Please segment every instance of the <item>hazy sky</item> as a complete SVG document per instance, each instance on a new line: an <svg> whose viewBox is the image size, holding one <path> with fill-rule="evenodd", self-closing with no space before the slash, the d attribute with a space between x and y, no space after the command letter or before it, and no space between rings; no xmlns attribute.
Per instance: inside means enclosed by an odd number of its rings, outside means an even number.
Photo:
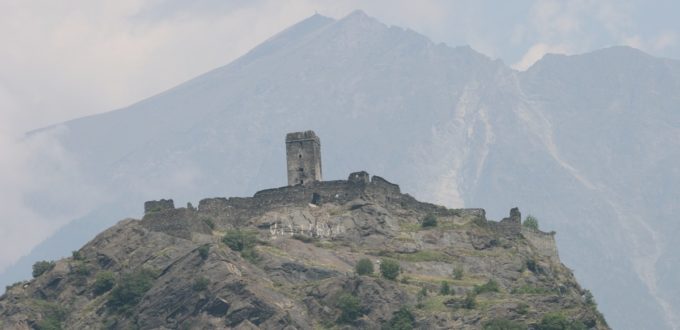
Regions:
<svg viewBox="0 0 680 330"><path fill-rule="evenodd" d="M45 184L49 178L38 178L25 168L33 148L54 148L54 158L60 158L58 146L49 146L50 141L34 141L38 146L16 143L23 132L74 118L119 108L172 87L203 72L228 63L277 32L316 13L339 19L357 8L387 24L410 28L440 42L454 46L466 44L491 57L500 59L518 69L524 69L547 52L566 53L581 53L613 45L631 45L657 56L680 58L680 2L671 0L651 1L634 0L512 1L426 1L377 0L373 1L302 0L296 1L264 0L123 0L107 1L77 0L0 0L0 170L0 193L6 218L0 221L0 241L9 242L0 246L0 271L9 263L28 250L62 223L38 218L22 205L22 194L35 185Z"/></svg>

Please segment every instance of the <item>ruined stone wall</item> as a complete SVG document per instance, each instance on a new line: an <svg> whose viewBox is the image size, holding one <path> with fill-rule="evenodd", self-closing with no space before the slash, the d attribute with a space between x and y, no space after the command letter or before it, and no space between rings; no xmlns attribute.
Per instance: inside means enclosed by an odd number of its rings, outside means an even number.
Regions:
<svg viewBox="0 0 680 330"><path fill-rule="evenodd" d="M489 224L495 231L502 235L507 236L516 236L520 234L522 228L521 219L521 213L517 207L510 209L510 215L499 222L490 221Z"/></svg>
<svg viewBox="0 0 680 330"><path fill-rule="evenodd" d="M362 198L399 205L416 211L423 214L432 214L443 219L461 218L466 217L471 218L475 221L486 223L485 213L484 209L451 209L438 205L420 202L408 194L402 194L399 186L377 176L370 177L368 173L362 171L350 174L348 180L318 181L303 185L289 186L264 190L255 193L253 197L209 198L201 200L198 205L197 209L174 209L171 201L150 201L145 203L145 209L155 209L144 216L145 226L151 229L171 233L175 236L182 237L188 235L187 226L193 226L197 224L177 220L180 214L193 217L195 222L200 226L203 219L211 219L220 223L236 226L242 225L274 208L290 206L299 206L311 204L322 205L327 203L342 204Z"/></svg>
<svg viewBox="0 0 680 330"><path fill-rule="evenodd" d="M522 234L536 249L538 253L542 256L549 257L553 261L560 264L555 238L554 239L555 232L546 233L539 230L535 230L527 228L522 228Z"/></svg>
<svg viewBox="0 0 680 330"><path fill-rule="evenodd" d="M174 209L174 203L172 199L162 199L160 200L148 201L144 203L144 213L146 214L154 212L164 211L165 210Z"/></svg>
<svg viewBox="0 0 680 330"><path fill-rule="evenodd" d="M149 213L144 216L141 222L142 226L149 230L153 231L162 232L172 236L187 239L191 239L192 232L206 234L210 234L211 230L206 223L196 220L195 211L184 208L179 208L177 209L168 209L161 211Z"/></svg>
<svg viewBox="0 0 680 330"><path fill-rule="evenodd" d="M312 131L307 131L286 134L286 151L288 179L288 185L292 186L304 184L309 184L313 182L322 180L322 172L320 146L320 138Z"/></svg>

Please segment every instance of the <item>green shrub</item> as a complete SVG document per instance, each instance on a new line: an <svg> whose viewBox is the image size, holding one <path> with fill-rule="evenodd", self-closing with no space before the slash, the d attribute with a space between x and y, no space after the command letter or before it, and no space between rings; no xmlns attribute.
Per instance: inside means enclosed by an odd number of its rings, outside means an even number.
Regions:
<svg viewBox="0 0 680 330"><path fill-rule="evenodd" d="M62 323L66 318L67 314L65 309L59 305L55 303L42 302L38 306L42 315L42 319L35 325L38 330L59 330L63 329Z"/></svg>
<svg viewBox="0 0 680 330"><path fill-rule="evenodd" d="M336 306L341 310L341 314L336 322L339 323L351 323L357 319L362 313L361 306L359 298L349 293L343 293L339 295L336 301Z"/></svg>
<svg viewBox="0 0 680 330"><path fill-rule="evenodd" d="M520 303L515 310L518 314L523 315L527 314L529 310L529 305L524 303Z"/></svg>
<svg viewBox="0 0 680 330"><path fill-rule="evenodd" d="M129 311L133 307L139 303L144 295L152 286L156 276L154 271L147 269L142 269L142 270L129 274L123 275L111 292L107 305L115 311L124 313Z"/></svg>
<svg viewBox="0 0 680 330"><path fill-rule="evenodd" d="M538 220L533 216L528 214L523 223L523 226L526 228L534 230L538 230L539 228Z"/></svg>
<svg viewBox="0 0 680 330"><path fill-rule="evenodd" d="M369 275L373 274L374 270L373 262L370 259L364 258L358 261L355 267L356 273L359 275Z"/></svg>
<svg viewBox="0 0 680 330"><path fill-rule="evenodd" d="M461 268L457 268L453 270L453 278L456 280L462 280L463 276L463 269Z"/></svg>
<svg viewBox="0 0 680 330"><path fill-rule="evenodd" d="M79 287L84 286L87 282L87 278L91 273L91 268L87 264L82 261L76 261L72 266L71 264L70 271L71 279L75 286Z"/></svg>
<svg viewBox="0 0 680 330"><path fill-rule="evenodd" d="M294 234L292 238L300 241L304 243L313 243L319 241L316 238L302 234L297 233L295 234Z"/></svg>
<svg viewBox="0 0 680 330"><path fill-rule="evenodd" d="M390 259L383 259L380 265L380 269L382 276L386 278L391 280L395 280L398 276L400 271L400 265L397 261Z"/></svg>
<svg viewBox="0 0 680 330"><path fill-rule="evenodd" d="M596 301L595 301L594 297L590 291L586 289L584 295L585 303L590 306L596 307L597 305Z"/></svg>
<svg viewBox="0 0 680 330"><path fill-rule="evenodd" d="M117 329L118 322L119 322L117 318L113 317L115 318L107 318L103 323L103 329L108 330L112 330Z"/></svg>
<svg viewBox="0 0 680 330"><path fill-rule="evenodd" d="M198 248L198 253L202 260L206 260L208 258L210 249L210 245L206 244L207 245L203 245Z"/></svg>
<svg viewBox="0 0 680 330"><path fill-rule="evenodd" d="M407 307L403 307L393 313L392 318L381 328L384 330L409 330L414 329L415 325L415 318L411 311Z"/></svg>
<svg viewBox="0 0 680 330"><path fill-rule="evenodd" d="M210 282L207 278L203 277L200 277L195 280L192 286L192 289L195 291L203 291L207 289Z"/></svg>
<svg viewBox="0 0 680 330"><path fill-rule="evenodd" d="M202 221L212 230L214 230L215 226L214 221L212 219L208 218L202 218Z"/></svg>
<svg viewBox="0 0 680 330"><path fill-rule="evenodd" d="M229 248L235 251L243 251L247 249L251 248L255 246L257 242L256 233L252 231L248 231L237 229L233 230L228 230L224 236L222 240Z"/></svg>
<svg viewBox="0 0 680 330"><path fill-rule="evenodd" d="M79 261L84 259L84 257L80 251L76 250L75 250L73 251L72 252L72 258L75 260Z"/></svg>
<svg viewBox="0 0 680 330"><path fill-rule="evenodd" d="M260 260L260 256L254 248L250 247L245 249L240 253L242 258L252 263L256 263Z"/></svg>
<svg viewBox="0 0 680 330"><path fill-rule="evenodd" d="M70 272L74 275L78 277L86 277L90 275L91 271L90 267L86 264L82 262L77 262L71 267Z"/></svg>
<svg viewBox="0 0 680 330"><path fill-rule="evenodd" d="M468 309L472 309L476 308L477 303L476 302L476 294L473 292L468 292L465 297L463 301L462 307Z"/></svg>
<svg viewBox="0 0 680 330"><path fill-rule="evenodd" d="M437 218L432 214L427 214L425 218L423 219L422 223L422 227L425 228L432 227L436 227L437 225Z"/></svg>
<svg viewBox="0 0 680 330"><path fill-rule="evenodd" d="M55 264L53 261L39 261L35 263L34 263L32 267L32 276L35 278L54 268Z"/></svg>
<svg viewBox="0 0 680 330"><path fill-rule="evenodd" d="M421 289L416 296L417 298L418 305L415 307L420 308L421 308L424 306L424 302L428 295L428 291L426 287L422 287Z"/></svg>
<svg viewBox="0 0 680 330"><path fill-rule="evenodd" d="M479 294L487 292L499 292L499 288L498 284L495 280L491 279L488 282L482 285L476 285L474 286L474 290L475 294Z"/></svg>
<svg viewBox="0 0 680 330"><path fill-rule="evenodd" d="M92 288L92 290L95 295L99 295L103 293L108 292L115 284L115 277L113 273L109 271L102 271L97 274L94 282Z"/></svg>
<svg viewBox="0 0 680 330"><path fill-rule="evenodd" d="M440 288L440 294L443 295L449 295L451 292L449 284L447 281L442 281Z"/></svg>
<svg viewBox="0 0 680 330"><path fill-rule="evenodd" d="M572 321L568 320L565 316L559 313L550 313L543 316L540 323L536 326L535 330L584 330L588 328L581 322L576 320Z"/></svg>
<svg viewBox="0 0 680 330"><path fill-rule="evenodd" d="M482 328L485 330L523 330L527 329L527 326L511 320L503 319L495 319L485 323Z"/></svg>
<svg viewBox="0 0 680 330"><path fill-rule="evenodd" d="M532 272L536 274L537 274L540 272L540 268L537 263L535 259L529 259L527 260L526 261L526 268L528 269Z"/></svg>

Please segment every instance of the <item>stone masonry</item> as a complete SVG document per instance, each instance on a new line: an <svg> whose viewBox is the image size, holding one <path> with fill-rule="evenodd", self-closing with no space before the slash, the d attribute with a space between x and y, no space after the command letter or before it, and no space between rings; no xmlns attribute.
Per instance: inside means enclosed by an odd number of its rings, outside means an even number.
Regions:
<svg viewBox="0 0 680 330"><path fill-rule="evenodd" d="M322 180L322 173L320 147L320 139L312 130L302 132L288 133L286 137L286 151L287 163L288 185L290 186L311 184L309 183Z"/></svg>

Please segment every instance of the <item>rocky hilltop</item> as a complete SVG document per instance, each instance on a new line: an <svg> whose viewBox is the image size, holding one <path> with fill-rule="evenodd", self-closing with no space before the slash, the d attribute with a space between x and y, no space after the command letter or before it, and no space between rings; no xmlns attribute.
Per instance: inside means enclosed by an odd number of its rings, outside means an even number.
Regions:
<svg viewBox="0 0 680 330"><path fill-rule="evenodd" d="M564 327L551 329L608 329L589 292L580 287L570 270L559 262L553 234L522 227L519 210L512 209L509 217L497 222L486 219L484 209L451 209L418 201L381 177L358 171L345 180L318 182L261 191L248 198L212 198L201 200L198 207L175 208L171 200L146 202L143 219L125 219L97 236L67 259L35 264L34 279L12 285L0 299L0 329L321 329L325 328L400 329L546 329L552 324Z"/></svg>

